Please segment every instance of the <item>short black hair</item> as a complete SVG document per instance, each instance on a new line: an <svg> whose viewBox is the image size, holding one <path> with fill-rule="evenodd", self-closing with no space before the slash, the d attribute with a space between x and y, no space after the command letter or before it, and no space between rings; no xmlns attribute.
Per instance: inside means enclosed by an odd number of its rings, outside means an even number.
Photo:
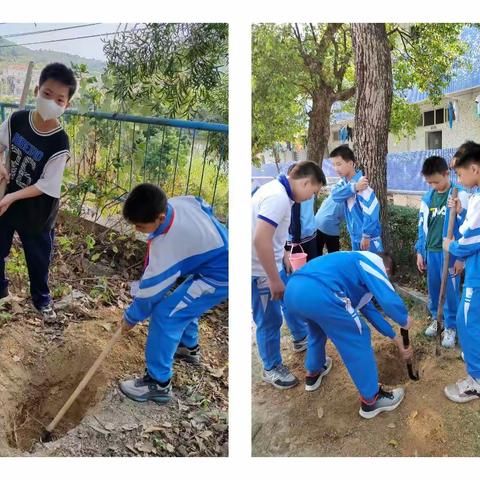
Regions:
<svg viewBox="0 0 480 480"><path fill-rule="evenodd" d="M301 161L296 163L289 169L288 173L289 177L295 180L300 179L306 178L310 178L313 183L317 183L326 186L326 178L321 168L315 162L311 161Z"/></svg>
<svg viewBox="0 0 480 480"><path fill-rule="evenodd" d="M133 224L139 224L152 223L157 219L159 215L167 211L167 197L164 191L156 185L145 183L136 186L129 194L123 206L123 215L126 220Z"/></svg>
<svg viewBox="0 0 480 480"><path fill-rule="evenodd" d="M469 140L464 143L460 146L456 152L453 157L457 159L461 158L461 157L467 153L470 149L480 147L480 144L477 143L473 141Z"/></svg>
<svg viewBox="0 0 480 480"><path fill-rule="evenodd" d="M61 63L57 62L46 65L42 70L40 74L39 83L39 87L48 80L51 79L59 82L68 87L69 91L69 95L68 99L70 100L74 94L77 88L77 82L73 70Z"/></svg>
<svg viewBox="0 0 480 480"><path fill-rule="evenodd" d="M449 168L447 162L443 157L437 156L430 156L424 161L421 172L423 176L429 176L437 173L442 174L449 171Z"/></svg>
<svg viewBox="0 0 480 480"><path fill-rule="evenodd" d="M343 144L331 151L329 155L330 158L336 157L340 157L344 160L347 161L351 161L355 163L355 158L354 154L352 150L347 144Z"/></svg>
<svg viewBox="0 0 480 480"><path fill-rule="evenodd" d="M480 164L480 145L475 146L477 147L473 147L466 151L466 153L459 158L455 164L455 168L465 168L469 167L473 163Z"/></svg>
<svg viewBox="0 0 480 480"><path fill-rule="evenodd" d="M394 276L396 272L396 266L395 261L390 251L386 251L384 252L380 252L376 254L381 257L384 263L385 267L385 268L390 270L390 276Z"/></svg>

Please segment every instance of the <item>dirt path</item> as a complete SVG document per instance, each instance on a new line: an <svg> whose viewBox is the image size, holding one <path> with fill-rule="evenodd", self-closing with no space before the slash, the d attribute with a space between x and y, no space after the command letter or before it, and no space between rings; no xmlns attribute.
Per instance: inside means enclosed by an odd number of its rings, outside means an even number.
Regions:
<svg viewBox="0 0 480 480"><path fill-rule="evenodd" d="M143 326L138 327L118 343L98 372L55 430L54 442L43 444L38 442L43 426L50 422L91 365L113 333L122 311L112 306L100 309L90 318L77 322L71 321L63 331L45 325L33 316L22 316L22 321L12 321L0 328L0 456L32 455L39 456L192 455L223 456L227 454L227 355L226 306L221 306L205 316L200 326L203 361L199 368L179 362L175 365L174 384L174 399L169 405L139 404L124 397L116 387L119 380L143 373L144 365L143 354L147 328Z"/></svg>
<svg viewBox="0 0 480 480"><path fill-rule="evenodd" d="M422 330L426 320L419 310L415 315L417 321L412 333L421 380L415 383L408 380L405 366L396 357L394 344L375 333L374 342L381 382L389 386L403 385L406 389L406 397L402 405L394 412L382 414L371 420L362 419L358 414L359 404L358 395L333 345L328 341L327 354L333 358L333 369L316 392L305 392L304 387L304 354L294 354L287 331L282 337L282 352L285 364L292 368L301 381L300 385L291 390L279 391L261 381L261 366L255 344L253 350L253 406L252 451L254 456L480 456L480 402L459 405L447 400L443 393L443 386L465 376L465 368L458 349L446 352L443 348L440 356L436 358L434 343L422 335Z"/></svg>

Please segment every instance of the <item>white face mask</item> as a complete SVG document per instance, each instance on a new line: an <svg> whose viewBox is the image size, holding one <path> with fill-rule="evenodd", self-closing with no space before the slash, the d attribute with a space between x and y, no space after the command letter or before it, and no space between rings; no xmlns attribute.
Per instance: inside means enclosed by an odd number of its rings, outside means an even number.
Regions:
<svg viewBox="0 0 480 480"><path fill-rule="evenodd" d="M51 99L47 99L38 94L36 100L36 104L37 110L40 115L44 121L55 119L59 117L64 113L65 109L64 107L58 105L55 101Z"/></svg>

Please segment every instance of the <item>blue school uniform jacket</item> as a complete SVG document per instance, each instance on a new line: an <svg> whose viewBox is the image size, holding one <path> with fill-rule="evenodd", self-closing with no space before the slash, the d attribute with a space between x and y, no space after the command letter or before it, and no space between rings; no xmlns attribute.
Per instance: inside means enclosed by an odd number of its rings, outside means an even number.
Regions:
<svg viewBox="0 0 480 480"><path fill-rule="evenodd" d="M359 242L364 238L369 238L373 239L381 236L381 228L379 216L380 212L379 204L373 189L369 187L361 192L355 192L355 185L363 175L359 170L349 182L343 177L332 190L332 197L336 202L344 204L344 208L345 218L348 230L353 242Z"/></svg>
<svg viewBox="0 0 480 480"><path fill-rule="evenodd" d="M480 193L476 193L469 199L468 209L464 221L459 229L460 237L449 245L449 250L452 255L466 259L464 287L475 288L480 287Z"/></svg>
<svg viewBox="0 0 480 480"><path fill-rule="evenodd" d="M148 264L141 279L138 292L133 302L125 311L124 318L128 323L133 324L140 322L151 316L154 306L161 301L169 290L179 278L192 274L197 275L207 284L214 286L226 286L228 282L228 236L226 228L214 217L210 206L199 197L189 196L182 196L169 199L166 219L158 229L149 236L149 249ZM196 298L192 293L192 302Z"/></svg>
<svg viewBox="0 0 480 480"><path fill-rule="evenodd" d="M406 326L408 315L407 310L402 300L388 279L382 260L378 255L367 251L357 252L348 252L343 251L329 254L312 260L299 270L293 273L294 276L304 276L316 279L340 298L349 300L352 309L359 310L380 333L391 338L396 335L392 327L377 310L371 301L374 296L387 316L402 326ZM361 330L361 322L356 324Z"/></svg>
<svg viewBox="0 0 480 480"><path fill-rule="evenodd" d="M344 209L342 204L334 201L331 194L322 202L322 203L315 216L316 226L318 230L327 235L334 236L339 236L341 223L343 222L344 216Z"/></svg>
<svg viewBox="0 0 480 480"><path fill-rule="evenodd" d="M415 245L415 250L422 255L423 258L426 259L426 247L428 231L428 221L432 197L434 190L432 189L427 192L422 198L419 214L418 231L418 239ZM460 237L459 228L465 219L467 209L469 201L470 194L457 186L459 188L458 197L464 209L456 218L454 225L454 238L457 239ZM447 207L443 229L443 238L447 237L450 211ZM449 191L449 197L453 188L453 184Z"/></svg>

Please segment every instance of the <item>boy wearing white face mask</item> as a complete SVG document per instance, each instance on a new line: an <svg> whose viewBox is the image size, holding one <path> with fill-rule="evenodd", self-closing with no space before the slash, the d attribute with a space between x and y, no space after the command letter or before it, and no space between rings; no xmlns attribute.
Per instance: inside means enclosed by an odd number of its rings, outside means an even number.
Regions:
<svg viewBox="0 0 480 480"><path fill-rule="evenodd" d="M24 251L30 279L30 288L33 304L43 315L44 319L52 321L56 316L51 304L51 299L48 284L48 274L52 252L55 220L59 209L59 201L64 170L66 163L70 156L68 135L57 120L69 105L70 100L75 92L77 84L73 71L59 62L45 66L40 75L39 84L35 89L36 101L36 109L32 111L16 111L0 127L0 153L8 149L10 172L5 167L4 159L0 157L0 182L6 182L6 194L0 201L0 299L8 296L8 281L5 276L5 260L10 251L15 230L20 237Z"/></svg>

